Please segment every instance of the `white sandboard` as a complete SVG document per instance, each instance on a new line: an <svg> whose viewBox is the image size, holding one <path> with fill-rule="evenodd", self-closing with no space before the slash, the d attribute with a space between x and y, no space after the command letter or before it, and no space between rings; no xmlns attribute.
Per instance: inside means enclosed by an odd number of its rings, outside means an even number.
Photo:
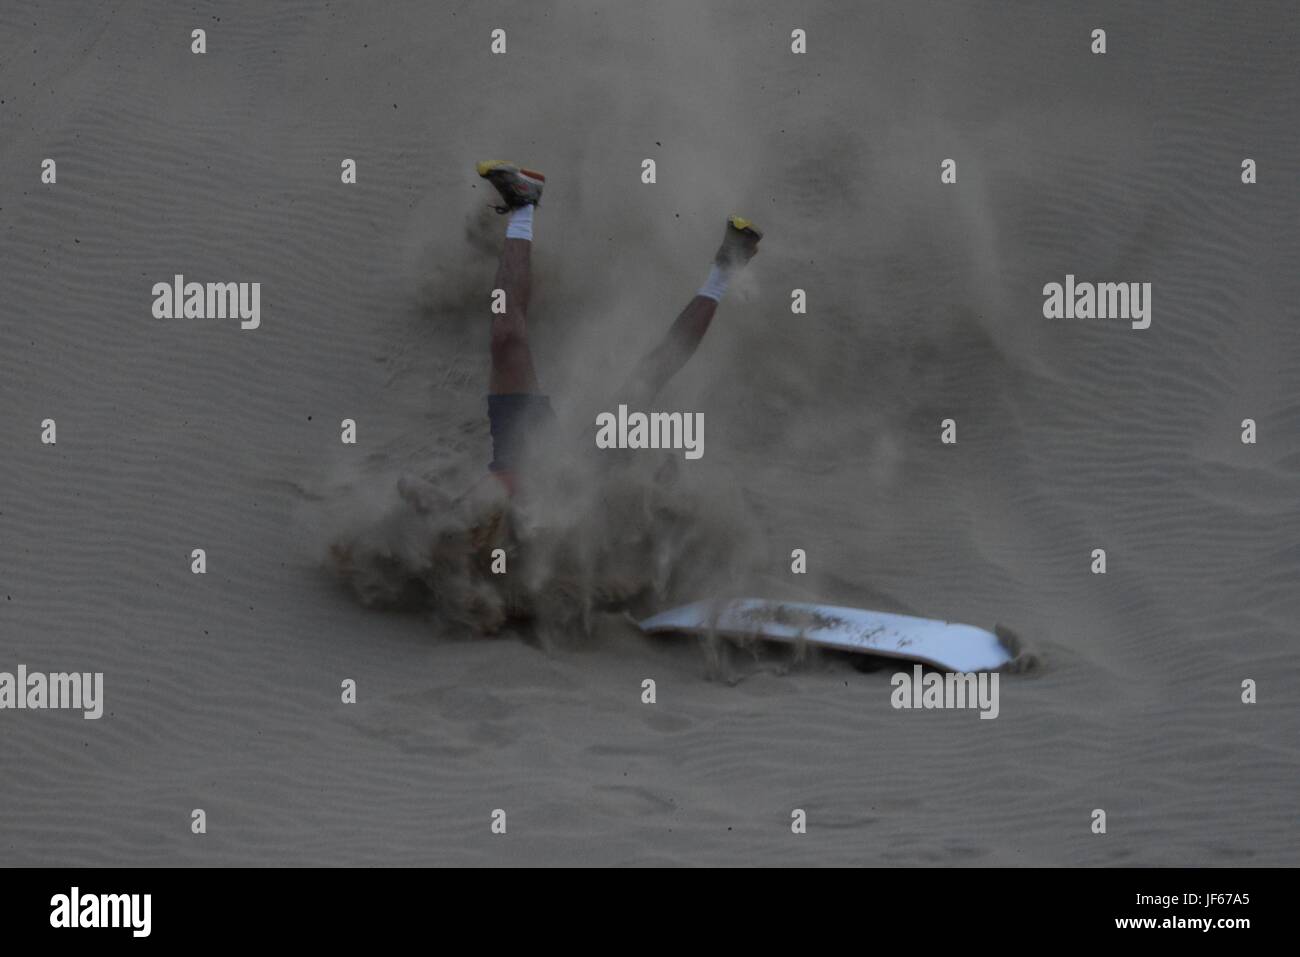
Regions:
<svg viewBox="0 0 1300 957"><path fill-rule="evenodd" d="M801 641L841 650L916 661L945 671L966 672L997 670L1015 657L995 634L973 626L847 607L746 598L726 601L702 601L666 611L638 623L644 632L716 633L738 638L759 638L789 643Z"/></svg>

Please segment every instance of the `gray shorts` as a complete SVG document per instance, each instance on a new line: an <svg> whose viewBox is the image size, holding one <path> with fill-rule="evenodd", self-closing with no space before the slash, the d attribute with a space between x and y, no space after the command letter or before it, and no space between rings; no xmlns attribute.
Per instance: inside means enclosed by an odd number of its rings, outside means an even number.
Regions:
<svg viewBox="0 0 1300 957"><path fill-rule="evenodd" d="M548 396L529 393L488 394L488 413L493 445L493 458L488 469L494 472L513 471L518 464L527 440L535 433L546 429L556 421Z"/></svg>

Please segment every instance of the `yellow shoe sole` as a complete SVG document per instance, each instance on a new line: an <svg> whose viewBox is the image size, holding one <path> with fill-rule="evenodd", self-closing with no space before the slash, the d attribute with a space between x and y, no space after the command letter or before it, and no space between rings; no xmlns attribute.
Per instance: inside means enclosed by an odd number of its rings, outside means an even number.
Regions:
<svg viewBox="0 0 1300 957"><path fill-rule="evenodd" d="M476 169L479 176L484 177L488 176L493 170L501 168L514 170L526 177L544 183L545 175L538 171L521 167L516 164L505 161L495 160L477 162Z"/></svg>
<svg viewBox="0 0 1300 957"><path fill-rule="evenodd" d="M512 167L515 165L505 161L495 160L477 162L476 167L477 174L482 177L486 177L492 170L501 167Z"/></svg>

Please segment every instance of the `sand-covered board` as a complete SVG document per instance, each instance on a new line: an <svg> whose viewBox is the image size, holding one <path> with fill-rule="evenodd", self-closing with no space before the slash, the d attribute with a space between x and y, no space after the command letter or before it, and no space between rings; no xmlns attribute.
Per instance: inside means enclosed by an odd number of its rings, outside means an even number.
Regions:
<svg viewBox="0 0 1300 957"><path fill-rule="evenodd" d="M965 672L995 670L1009 663L1014 657L994 633L969 625L847 607L747 598L722 601L702 601L666 611L639 622L639 626L648 633L675 632L698 634L714 633L736 638L756 638L789 643L801 641L843 651L858 652L918 662L948 671Z"/></svg>

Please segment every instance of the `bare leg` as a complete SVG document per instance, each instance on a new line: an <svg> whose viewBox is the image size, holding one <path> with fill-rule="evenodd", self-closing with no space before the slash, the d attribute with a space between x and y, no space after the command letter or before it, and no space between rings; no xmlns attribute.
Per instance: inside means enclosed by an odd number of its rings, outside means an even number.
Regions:
<svg viewBox="0 0 1300 957"><path fill-rule="evenodd" d="M495 287L505 291L505 313L491 316L491 366L489 389L491 394L536 393L539 387L527 339L526 322L530 291L530 267L531 241L507 238L500 258Z"/></svg>
<svg viewBox="0 0 1300 957"><path fill-rule="evenodd" d="M680 313L661 342L639 362L622 394L630 406L639 406L650 401L693 355L704 337L717 310L717 300L725 290L728 277L748 262L756 253L762 234L750 221L731 216L722 244L715 257L715 264L708 281Z"/></svg>
<svg viewBox="0 0 1300 957"><path fill-rule="evenodd" d="M697 294L680 313L661 342L642 359L634 371L625 397L631 406L638 407L650 401L669 380L682 368L695 352L707 332L718 305L715 299Z"/></svg>

